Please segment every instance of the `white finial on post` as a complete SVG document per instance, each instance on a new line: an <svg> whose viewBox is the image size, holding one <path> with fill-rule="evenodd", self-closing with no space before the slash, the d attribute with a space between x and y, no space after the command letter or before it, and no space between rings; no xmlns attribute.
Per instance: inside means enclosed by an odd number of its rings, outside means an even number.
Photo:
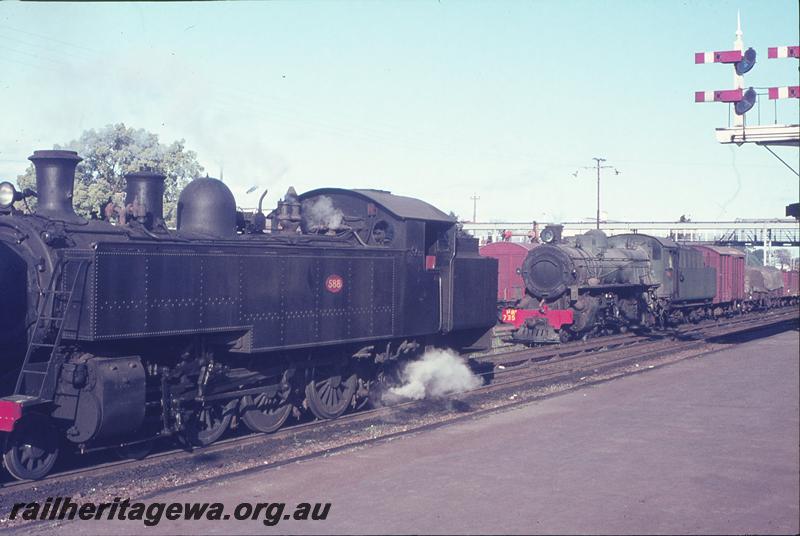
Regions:
<svg viewBox="0 0 800 536"><path fill-rule="evenodd" d="M742 38L741 40L743 34L741 29L740 12L741 11L737 10L737 28L736 35L737 39L735 43L734 42L734 46L738 46L741 47L743 46L742 42ZM742 48L737 48L738 50L742 50Z"/></svg>

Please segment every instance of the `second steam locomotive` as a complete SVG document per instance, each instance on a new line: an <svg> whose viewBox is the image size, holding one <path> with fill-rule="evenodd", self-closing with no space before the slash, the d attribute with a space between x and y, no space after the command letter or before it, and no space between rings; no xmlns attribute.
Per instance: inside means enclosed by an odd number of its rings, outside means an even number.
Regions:
<svg viewBox="0 0 800 536"><path fill-rule="evenodd" d="M592 230L568 240L562 239L560 226L552 226L541 233L546 243L530 249L518 269L518 276L524 285L525 295L511 307L502 308L501 321L514 326L513 339L518 342L537 344L559 343L582 337L625 331L632 328L663 327L775 306L797 301L798 288L796 272L782 272L774 268L745 266L745 254L732 248L704 245L684 246L670 239L638 234L607 235L599 230Z"/></svg>

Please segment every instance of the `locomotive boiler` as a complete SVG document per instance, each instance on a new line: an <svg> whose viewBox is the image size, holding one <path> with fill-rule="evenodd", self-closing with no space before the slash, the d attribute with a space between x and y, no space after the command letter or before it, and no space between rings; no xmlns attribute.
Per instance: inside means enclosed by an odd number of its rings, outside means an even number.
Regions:
<svg viewBox="0 0 800 536"><path fill-rule="evenodd" d="M464 350L479 347L495 322L496 260L480 258L476 240L459 232L454 219L423 201L376 190L318 189L298 196L292 188L269 216L259 211L249 222L238 213L233 195L221 180L196 178L179 194L177 230L167 229L162 214L164 177L153 172L128 175L125 205L117 208L117 223L76 216L71 201L78 155L70 151L37 151L30 158L36 169L37 191L17 192L10 183L0 184L0 270L6 298L0 317L0 341L3 345L0 423L4 467L17 479L39 479L52 469L62 443L80 450L134 445L161 436L172 436L192 445L209 445L239 421L254 431L269 432L306 410L318 418L334 418L367 399L372 388L391 377L398 364L435 345ZM24 214L14 204L37 194L36 212Z"/></svg>

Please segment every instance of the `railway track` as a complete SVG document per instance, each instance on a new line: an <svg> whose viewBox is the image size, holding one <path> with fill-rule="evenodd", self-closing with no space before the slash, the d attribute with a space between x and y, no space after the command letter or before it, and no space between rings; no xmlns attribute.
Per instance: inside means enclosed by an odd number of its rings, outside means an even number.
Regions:
<svg viewBox="0 0 800 536"><path fill-rule="evenodd" d="M495 355L487 355L490 361L499 365L510 366L518 366L527 363L558 359L570 358L577 355L605 349L614 349L629 346L637 346L670 339L685 339L710 334L715 330L725 331L740 326L747 326L755 322L755 317L743 317L739 316L719 321L707 320L691 325L683 325L667 331L644 333L635 333L631 332L556 345L536 348L514 348ZM778 314L797 312L797 307L789 307L768 312L756 318L762 318L769 319Z"/></svg>
<svg viewBox="0 0 800 536"><path fill-rule="evenodd" d="M473 359L473 364L486 381L482 386L440 402L414 401L352 413L335 420L304 422L284 428L273 434L239 434L222 440L201 450L166 449L139 460L102 460L91 465L81 465L53 473L44 480L32 482L5 481L0 489L0 498L7 502L22 500L33 491L37 496L70 493L110 493L109 498L124 493L132 479L140 491L154 491L161 487L187 485L199 479L207 480L239 472L286 464L361 446L378 441L385 441L444 425L462 419L470 419L547 395L534 392L555 384L576 386L605 381L608 371L629 368L633 371L653 368L647 362L669 354L685 354L681 359L715 350L714 341L733 335L776 327L797 326L798 312L796 306L766 313L757 317L745 317L684 327L669 333L648 337L625 334L543 348L515 349ZM221 475L214 476L214 468L221 470Z"/></svg>
<svg viewBox="0 0 800 536"><path fill-rule="evenodd" d="M494 375L492 385L497 386L527 383L533 380L541 381L560 375L567 371L584 371L590 369L594 372L630 362L646 359L672 352L691 350L702 346L716 339L741 332L756 329L797 318L797 309L793 307L788 310L765 315L757 320L751 319L747 320L739 318L717 323L712 321L703 325L690 326L670 332L646 337L624 334L595 340L595 344L565 345L561 348L548 351L533 352L528 356L521 355L522 359L506 354L496 362ZM526 369L531 369L531 376L520 372Z"/></svg>

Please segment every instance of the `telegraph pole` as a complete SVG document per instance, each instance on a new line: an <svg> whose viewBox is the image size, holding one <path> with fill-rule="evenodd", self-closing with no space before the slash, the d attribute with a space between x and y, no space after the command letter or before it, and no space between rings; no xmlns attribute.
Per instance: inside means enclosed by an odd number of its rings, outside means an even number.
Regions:
<svg viewBox="0 0 800 536"><path fill-rule="evenodd" d="M476 221L476 217L477 201L481 198L475 194L473 194L473 196L469 199L473 200L473 218L472 222L475 223Z"/></svg>
<svg viewBox="0 0 800 536"><path fill-rule="evenodd" d="M595 157L592 159L596 162L595 166L584 166L583 169L596 169L597 185L597 198L596 221L596 228L600 230L600 174L602 169L614 169L616 175L622 173L613 166L609 165L600 165L607 160L599 157ZM577 172L573 175L577 176Z"/></svg>
<svg viewBox="0 0 800 536"><path fill-rule="evenodd" d="M606 161L607 159L594 157L596 158L592 158L596 161L597 175L597 200L596 223L596 229L600 229L600 177L601 163ZM605 167L611 167L609 166L602 166Z"/></svg>

